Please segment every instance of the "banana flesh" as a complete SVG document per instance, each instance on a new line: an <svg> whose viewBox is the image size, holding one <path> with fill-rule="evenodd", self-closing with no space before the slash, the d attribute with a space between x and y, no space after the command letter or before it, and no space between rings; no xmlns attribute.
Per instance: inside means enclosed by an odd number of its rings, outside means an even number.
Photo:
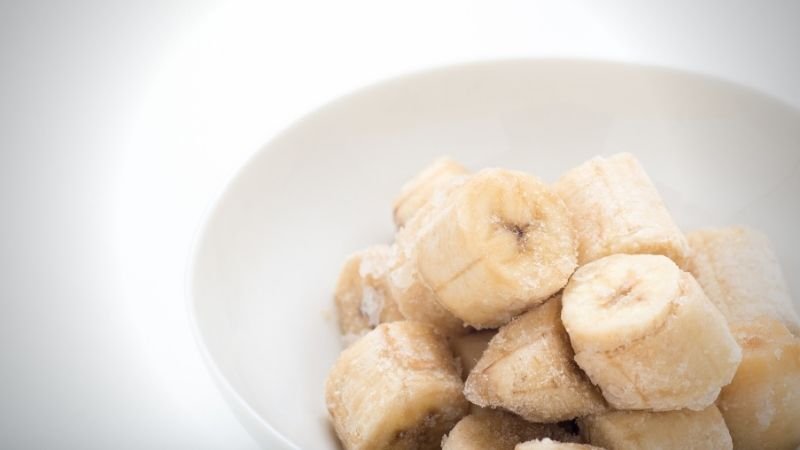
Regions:
<svg viewBox="0 0 800 450"><path fill-rule="evenodd" d="M688 252L688 246L685 238L674 222L655 187L637 160L631 154L624 153L605 158L597 157L567 172L554 184L554 189L562 198L571 212L579 246L579 265L613 254L662 254L674 260L678 265L683 266Z"/></svg>
<svg viewBox="0 0 800 450"><path fill-rule="evenodd" d="M393 205L393 214L395 225L399 228L405 225L441 188L454 178L467 174L469 172L461 164L447 157L443 157L436 160L403 186Z"/></svg>
<svg viewBox="0 0 800 450"><path fill-rule="evenodd" d="M485 169L470 177L452 193L447 202L419 229L414 252L416 267L422 280L434 293L440 304L465 323L479 329L498 327L525 310L544 301L563 287L576 266L576 246L568 213L562 201L541 181L524 173L500 169Z"/></svg>
<svg viewBox="0 0 800 450"><path fill-rule="evenodd" d="M471 402L480 406L500 407L513 412L532 422L557 422L604 411L607 407L600 393L575 363L567 335L560 321L561 299L556 297L520 316L500 329L467 379L464 393Z"/></svg>
<svg viewBox="0 0 800 450"><path fill-rule="evenodd" d="M560 424L546 424L532 423L510 413L499 410L482 409L477 412L469 415L460 420L442 441L442 450L513 450L518 443L534 439L545 438L551 438L563 441L576 442L579 437L571 431L569 426Z"/></svg>
<svg viewBox="0 0 800 450"><path fill-rule="evenodd" d="M583 418L578 421L583 436L591 444L610 450L733 450L732 441L724 420L717 407L713 405L703 410L697 411L686 410L663 412L633 411L618 411Z"/></svg>
<svg viewBox="0 0 800 450"><path fill-rule="evenodd" d="M601 390L609 404L617 409L668 411L686 408L699 411L712 404L722 388L731 381L741 358L741 352L723 316L705 295L693 276L680 270L668 257L657 255L614 255L597 260L578 269L564 290L562 319L576 354L575 361Z"/></svg>
<svg viewBox="0 0 800 450"><path fill-rule="evenodd" d="M567 443L555 441L546 438L544 439L525 442L517 445L513 450L604 450L598 447L583 444Z"/></svg>
<svg viewBox="0 0 800 450"><path fill-rule="evenodd" d="M445 338L430 325L411 321L398 321L380 325L343 351L328 375L325 392L327 408L335 430L346 450L401 449L438 449L443 435L468 411L469 406L462 393L463 386L458 370Z"/></svg>
<svg viewBox="0 0 800 450"><path fill-rule="evenodd" d="M387 280L391 250L389 246L383 245L377 245L350 255L344 264L338 280L334 295L334 301L336 306L339 326L344 342L348 344L381 323L399 320L404 320L392 296Z"/></svg>
<svg viewBox="0 0 800 450"><path fill-rule="evenodd" d="M462 378L466 379L481 357L488 346L489 342L496 333L494 330L486 330L455 337L451 340L451 347L457 359L460 363L462 371Z"/></svg>

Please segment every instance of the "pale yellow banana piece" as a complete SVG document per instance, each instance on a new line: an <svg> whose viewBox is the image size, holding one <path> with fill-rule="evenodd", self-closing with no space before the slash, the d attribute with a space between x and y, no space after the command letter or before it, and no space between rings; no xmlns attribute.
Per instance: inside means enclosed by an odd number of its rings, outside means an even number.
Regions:
<svg viewBox="0 0 800 450"><path fill-rule="evenodd" d="M555 191L561 196L571 213L579 246L579 265L610 255L622 253L633 254L662 254L674 260L678 265L683 266L688 252L688 246L684 236L674 222L655 187L637 160L631 154L624 153L605 158L597 157L567 172L554 185Z"/></svg>
<svg viewBox="0 0 800 450"><path fill-rule="evenodd" d="M560 298L556 297L518 317L500 329L467 379L465 386L465 394L468 400L480 406L500 407L513 412L532 422L557 422L604 411L607 407L599 391L574 362L569 340L560 320L561 304Z"/></svg>
<svg viewBox="0 0 800 450"><path fill-rule="evenodd" d="M438 449L443 435L470 409L462 393L463 385L456 365L445 338L428 324L410 321L399 321L379 325L342 352L329 374L326 383L326 403L333 426L346 450L399 449Z"/></svg>
<svg viewBox="0 0 800 450"><path fill-rule="evenodd" d="M497 332L493 330L484 330L460 336L457 336L451 339L451 347L456 357L460 362L462 371L462 378L465 379L475 366L488 346L490 340Z"/></svg>
<svg viewBox="0 0 800 450"><path fill-rule="evenodd" d="M510 413L498 410L482 409L477 412L469 415L460 420L442 441L442 450L513 450L518 443L534 439L548 437L564 441L575 442L580 438L570 428L575 426L568 424L546 424L532 423Z"/></svg>
<svg viewBox="0 0 800 450"><path fill-rule="evenodd" d="M545 438L545 439L529 441L524 443L518 444L513 450L603 450L601 448L589 445L572 443L568 443L555 441Z"/></svg>
<svg viewBox="0 0 800 450"><path fill-rule="evenodd" d="M729 450L733 448L730 435L722 416L716 406L712 405L704 410L696 411L685 410L662 412L634 411L618 411L583 418L578 421L583 436L590 444L612 450Z"/></svg>
<svg viewBox="0 0 800 450"><path fill-rule="evenodd" d="M575 360L595 384L600 387L608 403L616 409L649 409L659 411L683 409L701 410L713 403L722 388L731 381L741 358L741 351L721 313L710 301L692 276L682 271L667 257L659 255L612 255L590 263L577 270L563 292L562 319L576 354Z"/></svg>
<svg viewBox="0 0 800 450"><path fill-rule="evenodd" d="M723 388L717 403L730 430L736 450L793 450L800 446L800 342L779 320L763 318L746 325L740 325L736 332L743 351L743 357L732 383Z"/></svg>
<svg viewBox="0 0 800 450"><path fill-rule="evenodd" d="M512 317L537 304L541 303L563 287L576 266L576 246L568 213L562 201L541 181L524 173L500 169L485 169L470 177L452 193L447 202L420 228L413 254L421 280L433 290L439 303L457 317L476 328L493 328L508 322Z"/></svg>
<svg viewBox="0 0 800 450"><path fill-rule="evenodd" d="M766 236L756 231L741 227L698 230L687 235L692 252L687 268L701 285L708 296L726 317L732 328L740 324L746 324L755 318L765 316L780 320L796 335L800 337L800 319L793 306L787 285L777 258Z"/></svg>
<svg viewBox="0 0 800 450"><path fill-rule="evenodd" d="M338 321L343 340L348 344L375 327L380 323L404 319L392 297L389 287L387 278L389 269L390 247L385 245L377 245L355 253L347 258L340 274L335 291L334 298L337 309Z"/></svg>
<svg viewBox="0 0 800 450"><path fill-rule="evenodd" d="M436 160L424 169L415 177L409 181L401 188L401 192L394 201L393 210L394 222L399 229L410 219L435 195L437 191L454 178L468 174L467 169L457 162L447 157L443 157Z"/></svg>

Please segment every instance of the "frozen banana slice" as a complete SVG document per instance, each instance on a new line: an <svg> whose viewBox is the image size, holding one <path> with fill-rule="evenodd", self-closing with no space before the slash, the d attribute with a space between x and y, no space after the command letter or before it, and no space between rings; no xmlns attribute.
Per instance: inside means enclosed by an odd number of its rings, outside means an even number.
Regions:
<svg viewBox="0 0 800 450"><path fill-rule="evenodd" d="M436 160L403 186L400 193L393 203L394 221L398 228L402 227L413 216L434 196L436 192L454 178L468 174L467 169L457 162L447 157L443 157Z"/></svg>
<svg viewBox="0 0 800 450"><path fill-rule="evenodd" d="M765 318L738 327L737 331L743 354L742 361L731 384L723 388L717 403L730 430L736 450L793 450L800 446L800 371L800 340L795 336L778 320Z"/></svg>
<svg viewBox="0 0 800 450"><path fill-rule="evenodd" d="M433 290L440 304L467 324L479 329L497 327L507 322L514 316L534 305L541 303L563 287L576 266L576 246L569 217L563 202L541 181L524 173L500 169L485 169L470 177L450 197L441 210L432 215L431 220L420 228L414 256L421 280Z"/></svg>
<svg viewBox="0 0 800 450"><path fill-rule="evenodd" d="M631 154L623 153L604 158L597 157L567 172L554 185L555 191L561 196L571 213L579 246L579 265L610 255L622 253L633 254L663 254L683 267L688 251L686 239L674 222L655 187L636 159Z"/></svg>
<svg viewBox="0 0 800 450"><path fill-rule="evenodd" d="M410 321L399 321L380 325L342 352L329 374L326 383L326 400L328 411L336 432L346 450L397 449L438 449L443 435L470 409L462 393L463 385L446 340L428 324Z"/></svg>
<svg viewBox="0 0 800 450"><path fill-rule="evenodd" d="M603 450L601 448L589 445L562 442L554 441L546 438L541 440L534 440L519 444L513 450Z"/></svg>
<svg viewBox="0 0 800 450"><path fill-rule="evenodd" d="M345 341L348 344L375 327L380 323L399 320L403 320L396 303L392 297L387 280L391 250L389 246L383 245L377 245L353 254L346 260L339 277L334 296L335 304L337 308L339 327Z"/></svg>
<svg viewBox="0 0 800 450"><path fill-rule="evenodd" d="M781 320L796 336L800 336L800 319L793 306L787 285L777 258L766 236L756 231L741 227L720 228L694 231L687 236L692 251L692 255L687 266L710 298L725 316L733 329L739 324L748 324L753 318L768 317Z"/></svg>
<svg viewBox="0 0 800 450"><path fill-rule="evenodd" d="M467 379L465 386L465 394L468 400L480 406L502 407L534 422L558 422L606 410L606 405L599 391L574 362L569 340L560 320L561 300L556 297L518 317L500 329Z"/></svg>
<svg viewBox="0 0 800 450"><path fill-rule="evenodd" d="M498 410L482 409L477 412L469 415L460 420L443 440L442 445L442 450L513 450L516 444L533 439L549 437L555 439L576 443L579 438L574 429L572 424L541 424L528 422L513 414Z"/></svg>
<svg viewBox="0 0 800 450"><path fill-rule="evenodd" d="M583 418L578 420L581 433L590 444L612 450L729 450L733 448L730 435L722 416L715 405L700 411L685 410L664 412L630 411L618 411Z"/></svg>
<svg viewBox="0 0 800 450"><path fill-rule="evenodd" d="M465 379L475 366L488 346L489 342L496 333L496 330L486 330L455 337L451 339L451 347L455 355L460 362L462 371L462 378Z"/></svg>
<svg viewBox="0 0 800 450"><path fill-rule="evenodd" d="M741 358L741 351L720 312L708 299L692 276L682 271L669 258L659 255L612 255L590 263L577 270L564 290L562 319L576 353L575 360L602 392L609 404L617 409L650 409L658 411L682 409L701 410L713 403L722 387L731 381Z"/></svg>

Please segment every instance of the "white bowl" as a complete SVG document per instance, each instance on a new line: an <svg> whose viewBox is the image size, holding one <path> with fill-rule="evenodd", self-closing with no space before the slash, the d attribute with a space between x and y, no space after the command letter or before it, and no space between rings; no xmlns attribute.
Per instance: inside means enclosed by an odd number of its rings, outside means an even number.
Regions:
<svg viewBox="0 0 800 450"><path fill-rule="evenodd" d="M267 448L334 449L338 447L328 425L323 399L323 379L341 349L330 298L344 256L357 249L392 239L391 201L403 182L436 156L447 154L474 168L499 165L527 171L549 180L594 155L627 151L637 155L659 188L680 225L688 229L704 225L749 224L766 232L775 244L787 275L797 275L800 261L796 234L800 228L797 194L800 190L800 113L762 94L715 79L657 68L608 63L549 60L520 60L456 66L412 75L382 83L347 96L307 116L269 143L242 168L216 203L199 238L190 272L190 308L204 355L231 406L252 434ZM798 280L788 276L793 292L798 292Z"/></svg>

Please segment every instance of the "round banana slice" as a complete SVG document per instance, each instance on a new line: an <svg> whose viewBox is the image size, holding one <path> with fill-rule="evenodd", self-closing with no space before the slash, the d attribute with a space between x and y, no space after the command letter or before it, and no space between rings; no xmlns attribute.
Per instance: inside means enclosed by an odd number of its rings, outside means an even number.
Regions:
<svg viewBox="0 0 800 450"><path fill-rule="evenodd" d="M389 246L383 245L377 245L355 253L348 257L344 264L338 280L334 295L334 300L337 310L338 321L345 345L350 343L379 324L404 319L392 295L387 280L391 251Z"/></svg>
<svg viewBox="0 0 800 450"><path fill-rule="evenodd" d="M525 442L517 445L513 450L603 450L601 448L589 445L570 443L558 442L546 438L544 439Z"/></svg>
<svg viewBox="0 0 800 450"><path fill-rule="evenodd" d="M649 409L659 411L687 408L700 411L714 402L722 386L729 384L741 359L741 351L719 310L711 303L693 277L679 269L669 258L659 255L614 255L597 260L578 269L563 292L563 308L561 316L575 351L575 361L601 390L608 403L616 409Z"/></svg>
<svg viewBox="0 0 800 450"><path fill-rule="evenodd" d="M556 422L605 411L607 407L599 391L573 361L573 351L560 320L561 300L556 297L516 318L500 329L467 379L464 392L468 400L480 406L500 407L513 412L532 422Z"/></svg>
<svg viewBox="0 0 800 450"><path fill-rule="evenodd" d="M579 419L578 423L584 438L591 444L611 450L650 450L654 449L671 450L731 450L733 446L725 421L715 405L700 411L685 410L664 412L634 411L617 411L595 416L591 416Z"/></svg>
<svg viewBox="0 0 800 450"><path fill-rule="evenodd" d="M741 345L743 354L742 361L731 384L723 388L717 403L729 428L736 449L796 449L800 444L800 361L800 341L779 320L764 319L741 325L735 332Z"/></svg>
<svg viewBox="0 0 800 450"><path fill-rule="evenodd" d="M368 450L389 449L404 450L421 449L438 449L443 435L470 409L462 393L463 386L458 369L445 338L430 325L411 321L399 321L379 325L341 353L329 374L326 383L325 395L328 411L336 433L347 450Z"/></svg>
<svg viewBox="0 0 800 450"><path fill-rule="evenodd" d="M561 441L575 442L579 439L574 424L544 424L528 422L513 414L499 410L485 409L478 409L476 412L462 418L443 440L441 450L513 450L518 443L534 439L551 438Z"/></svg>
<svg viewBox="0 0 800 450"><path fill-rule="evenodd" d="M415 251L416 263L421 278L433 291L441 305L468 324L478 328L492 328L502 325L521 312L544 301L563 287L576 266L577 251L570 220L563 202L535 177L519 172L500 169L485 169L472 176L455 191L439 211L420 229Z"/></svg>
<svg viewBox="0 0 800 450"><path fill-rule="evenodd" d="M395 224L399 228L405 225L419 210L423 208L434 195L445 185L453 179L468 173L467 169L457 162L447 157L442 157L432 163L424 169L415 177L407 182L402 188L393 205L393 215Z"/></svg>

